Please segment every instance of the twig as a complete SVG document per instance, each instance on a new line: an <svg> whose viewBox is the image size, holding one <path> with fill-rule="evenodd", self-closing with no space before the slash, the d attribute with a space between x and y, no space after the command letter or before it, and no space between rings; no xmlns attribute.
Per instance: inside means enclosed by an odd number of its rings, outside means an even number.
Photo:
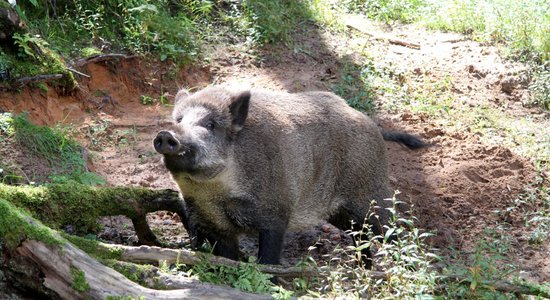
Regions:
<svg viewBox="0 0 550 300"><path fill-rule="evenodd" d="M89 78L91 78L91 76L84 73L78 71L74 69L70 68L67 67L66 69L79 75Z"/></svg>
<svg viewBox="0 0 550 300"><path fill-rule="evenodd" d="M509 293L518 294L539 296L545 298L550 299L550 289L546 288L542 286L538 286L527 283L518 283L516 284L503 280L493 282L485 281L480 284L487 288L502 292ZM457 282L463 284L470 284L472 281L467 278L463 278L458 276L447 276L442 279L445 281L452 281ZM441 284L436 290L443 290L449 286L445 284Z"/></svg>

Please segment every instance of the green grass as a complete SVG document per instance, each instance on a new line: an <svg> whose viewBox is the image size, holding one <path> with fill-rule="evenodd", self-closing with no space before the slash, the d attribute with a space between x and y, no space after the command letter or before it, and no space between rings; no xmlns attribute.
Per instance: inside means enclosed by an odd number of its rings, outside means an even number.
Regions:
<svg viewBox="0 0 550 300"><path fill-rule="evenodd" d="M518 1L508 0L447 0L443 1L429 1L425 10L421 11L420 20L430 28L454 31L471 34L474 39L482 41L503 42L513 50L523 55L532 55L536 60L543 61L550 59L550 7L546 0L522 0Z"/></svg>
<svg viewBox="0 0 550 300"><path fill-rule="evenodd" d="M82 156L82 147L73 139L69 135L68 131L61 126L57 126L53 128L35 125L30 122L25 114L14 116L9 113L3 113L0 118L0 132L6 138L14 138L21 147L26 149L32 154L47 160L50 166L54 171L50 176L51 182L64 182L72 180L80 183L94 185L103 184L104 180L97 175L86 170L86 163Z"/></svg>
<svg viewBox="0 0 550 300"><path fill-rule="evenodd" d="M369 238L361 240L357 239L356 243L352 246L336 249L334 253L329 253L330 259L326 266L320 266L322 276L319 282L311 284L307 292L313 297L356 299L368 297L374 299L430 299L435 293L437 285L437 280L440 276L432 266L439 258L434 249L430 248L426 240L431 234L420 230L415 227L415 218L408 218L397 212L396 207L400 202L394 198L389 200L394 204L390 211L393 216L384 236L372 236L369 224L364 224L363 230ZM374 278L361 260L361 251L365 246L375 250L375 265L385 270L386 274L385 278ZM397 234L400 238L396 241L387 240L393 234ZM351 234L360 236L361 232L351 232Z"/></svg>

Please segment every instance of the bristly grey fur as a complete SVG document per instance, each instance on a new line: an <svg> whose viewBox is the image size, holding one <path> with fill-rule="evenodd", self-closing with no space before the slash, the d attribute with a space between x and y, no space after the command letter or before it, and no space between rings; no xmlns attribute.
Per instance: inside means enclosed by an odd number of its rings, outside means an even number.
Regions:
<svg viewBox="0 0 550 300"><path fill-rule="evenodd" d="M347 105L342 98L327 92L310 92L293 94L260 90L237 92L225 87L210 87L193 94L179 92L173 114L176 123L171 131L180 144L187 145L201 155L185 160L177 156L165 155L165 162L182 193L190 212L190 221L194 222L203 237L219 244L217 253L234 259L238 234L254 231L260 235L260 263L278 263L284 232L316 225L327 220L345 230L350 229L351 220L361 225L370 210L371 200L376 201L378 218L369 219L375 234L381 234L389 219L388 207L392 203L383 200L393 196L388 184L385 139L400 142L412 148L422 146L422 141L404 133L382 133L371 119Z"/></svg>

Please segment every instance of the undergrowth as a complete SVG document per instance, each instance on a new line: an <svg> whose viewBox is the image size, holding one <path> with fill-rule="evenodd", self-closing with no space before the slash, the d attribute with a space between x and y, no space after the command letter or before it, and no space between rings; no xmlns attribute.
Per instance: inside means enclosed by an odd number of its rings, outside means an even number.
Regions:
<svg viewBox="0 0 550 300"><path fill-rule="evenodd" d="M429 299L434 295L439 276L433 265L439 259L435 249L430 248L425 240L432 234L422 231L415 227L414 218L407 218L396 211L396 207L401 203L394 197L385 201L392 201L393 206L389 209L392 215L390 224L385 225L385 236L373 236L370 225L365 222L362 231L350 231L349 233L357 237L354 245L342 248L336 248L334 252L329 254L330 258L327 265L319 267L322 275L319 282L312 284L307 291L311 297L345 298L360 299L364 298L381 299ZM375 276L364 264L361 250L368 247L375 251L375 265L385 270L385 276ZM397 240L389 239L393 235L400 236ZM370 215L365 220L370 219Z"/></svg>
<svg viewBox="0 0 550 300"><path fill-rule="evenodd" d="M191 268L191 273L197 276L202 281L217 284L228 285L246 292L269 294L276 299L289 299L294 293L274 284L271 280L272 276L259 271L255 257L250 257L248 263L242 263L239 267L221 266L212 266L206 260L202 260Z"/></svg>

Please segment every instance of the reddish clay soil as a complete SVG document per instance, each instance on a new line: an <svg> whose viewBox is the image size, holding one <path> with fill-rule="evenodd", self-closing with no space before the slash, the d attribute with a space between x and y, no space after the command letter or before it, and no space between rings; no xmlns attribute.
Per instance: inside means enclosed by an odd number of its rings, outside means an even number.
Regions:
<svg viewBox="0 0 550 300"><path fill-rule="evenodd" d="M60 96L52 88L47 94L35 89L24 89L20 94L0 93L0 109L14 111L29 111L31 119L41 124L53 124L61 122L75 126L78 130L76 136L89 150L89 168L104 177L110 185L126 185L154 188L176 188L151 145L154 134L170 121L170 107L158 104L142 105L139 98L143 94L158 99L162 92L171 102L179 87L196 88L211 84L229 84L241 87L259 87L293 92L311 90L329 90L339 77L344 59L356 59L359 55L355 49L365 47L371 57L397 65L416 80L420 74L435 81L450 75L453 79L453 94L461 105L474 106L484 102L508 110L519 117L548 118L544 112L522 107L528 93L520 75L523 66L500 59L497 49L469 41L460 35L431 32L402 26L389 33L396 37L421 43L421 49L417 50L390 44L351 31L343 38L316 29L298 33L301 40L290 49L283 46L251 52L239 46L231 46L213 52L214 59L208 68L189 68L174 74L166 65L134 59L89 64L80 71L90 75L90 79L82 78L79 89L74 95ZM382 127L417 134L436 146L414 151L393 143L387 143L390 164L389 171L393 187L401 192L400 198L412 206L421 228L435 233L430 243L445 253L452 248L471 252L485 228L505 221L513 238L510 256L524 272L523 276L538 282L550 282L550 244L532 247L525 240L526 229L521 215L513 213L508 215L496 214L495 210L505 210L534 179L535 172L531 162L500 146L484 144L476 133L444 127L442 123L422 114L408 112L398 114L382 111L375 117ZM307 253L308 247L321 239L318 249L309 254L317 256L328 253L339 241L350 241L342 232L330 226L320 226L307 231L288 235L283 259L285 263L294 263ZM153 230L163 232L162 239L173 247L186 244L186 234L175 215L161 212L148 216ZM120 218L104 218L105 229L98 236L117 242L135 243L136 239L131 230L131 223ZM380 106L391 99L379 94ZM245 250L253 248L254 240L247 240ZM18 153L17 145L9 145ZM25 165L25 169L33 169L33 165Z"/></svg>

